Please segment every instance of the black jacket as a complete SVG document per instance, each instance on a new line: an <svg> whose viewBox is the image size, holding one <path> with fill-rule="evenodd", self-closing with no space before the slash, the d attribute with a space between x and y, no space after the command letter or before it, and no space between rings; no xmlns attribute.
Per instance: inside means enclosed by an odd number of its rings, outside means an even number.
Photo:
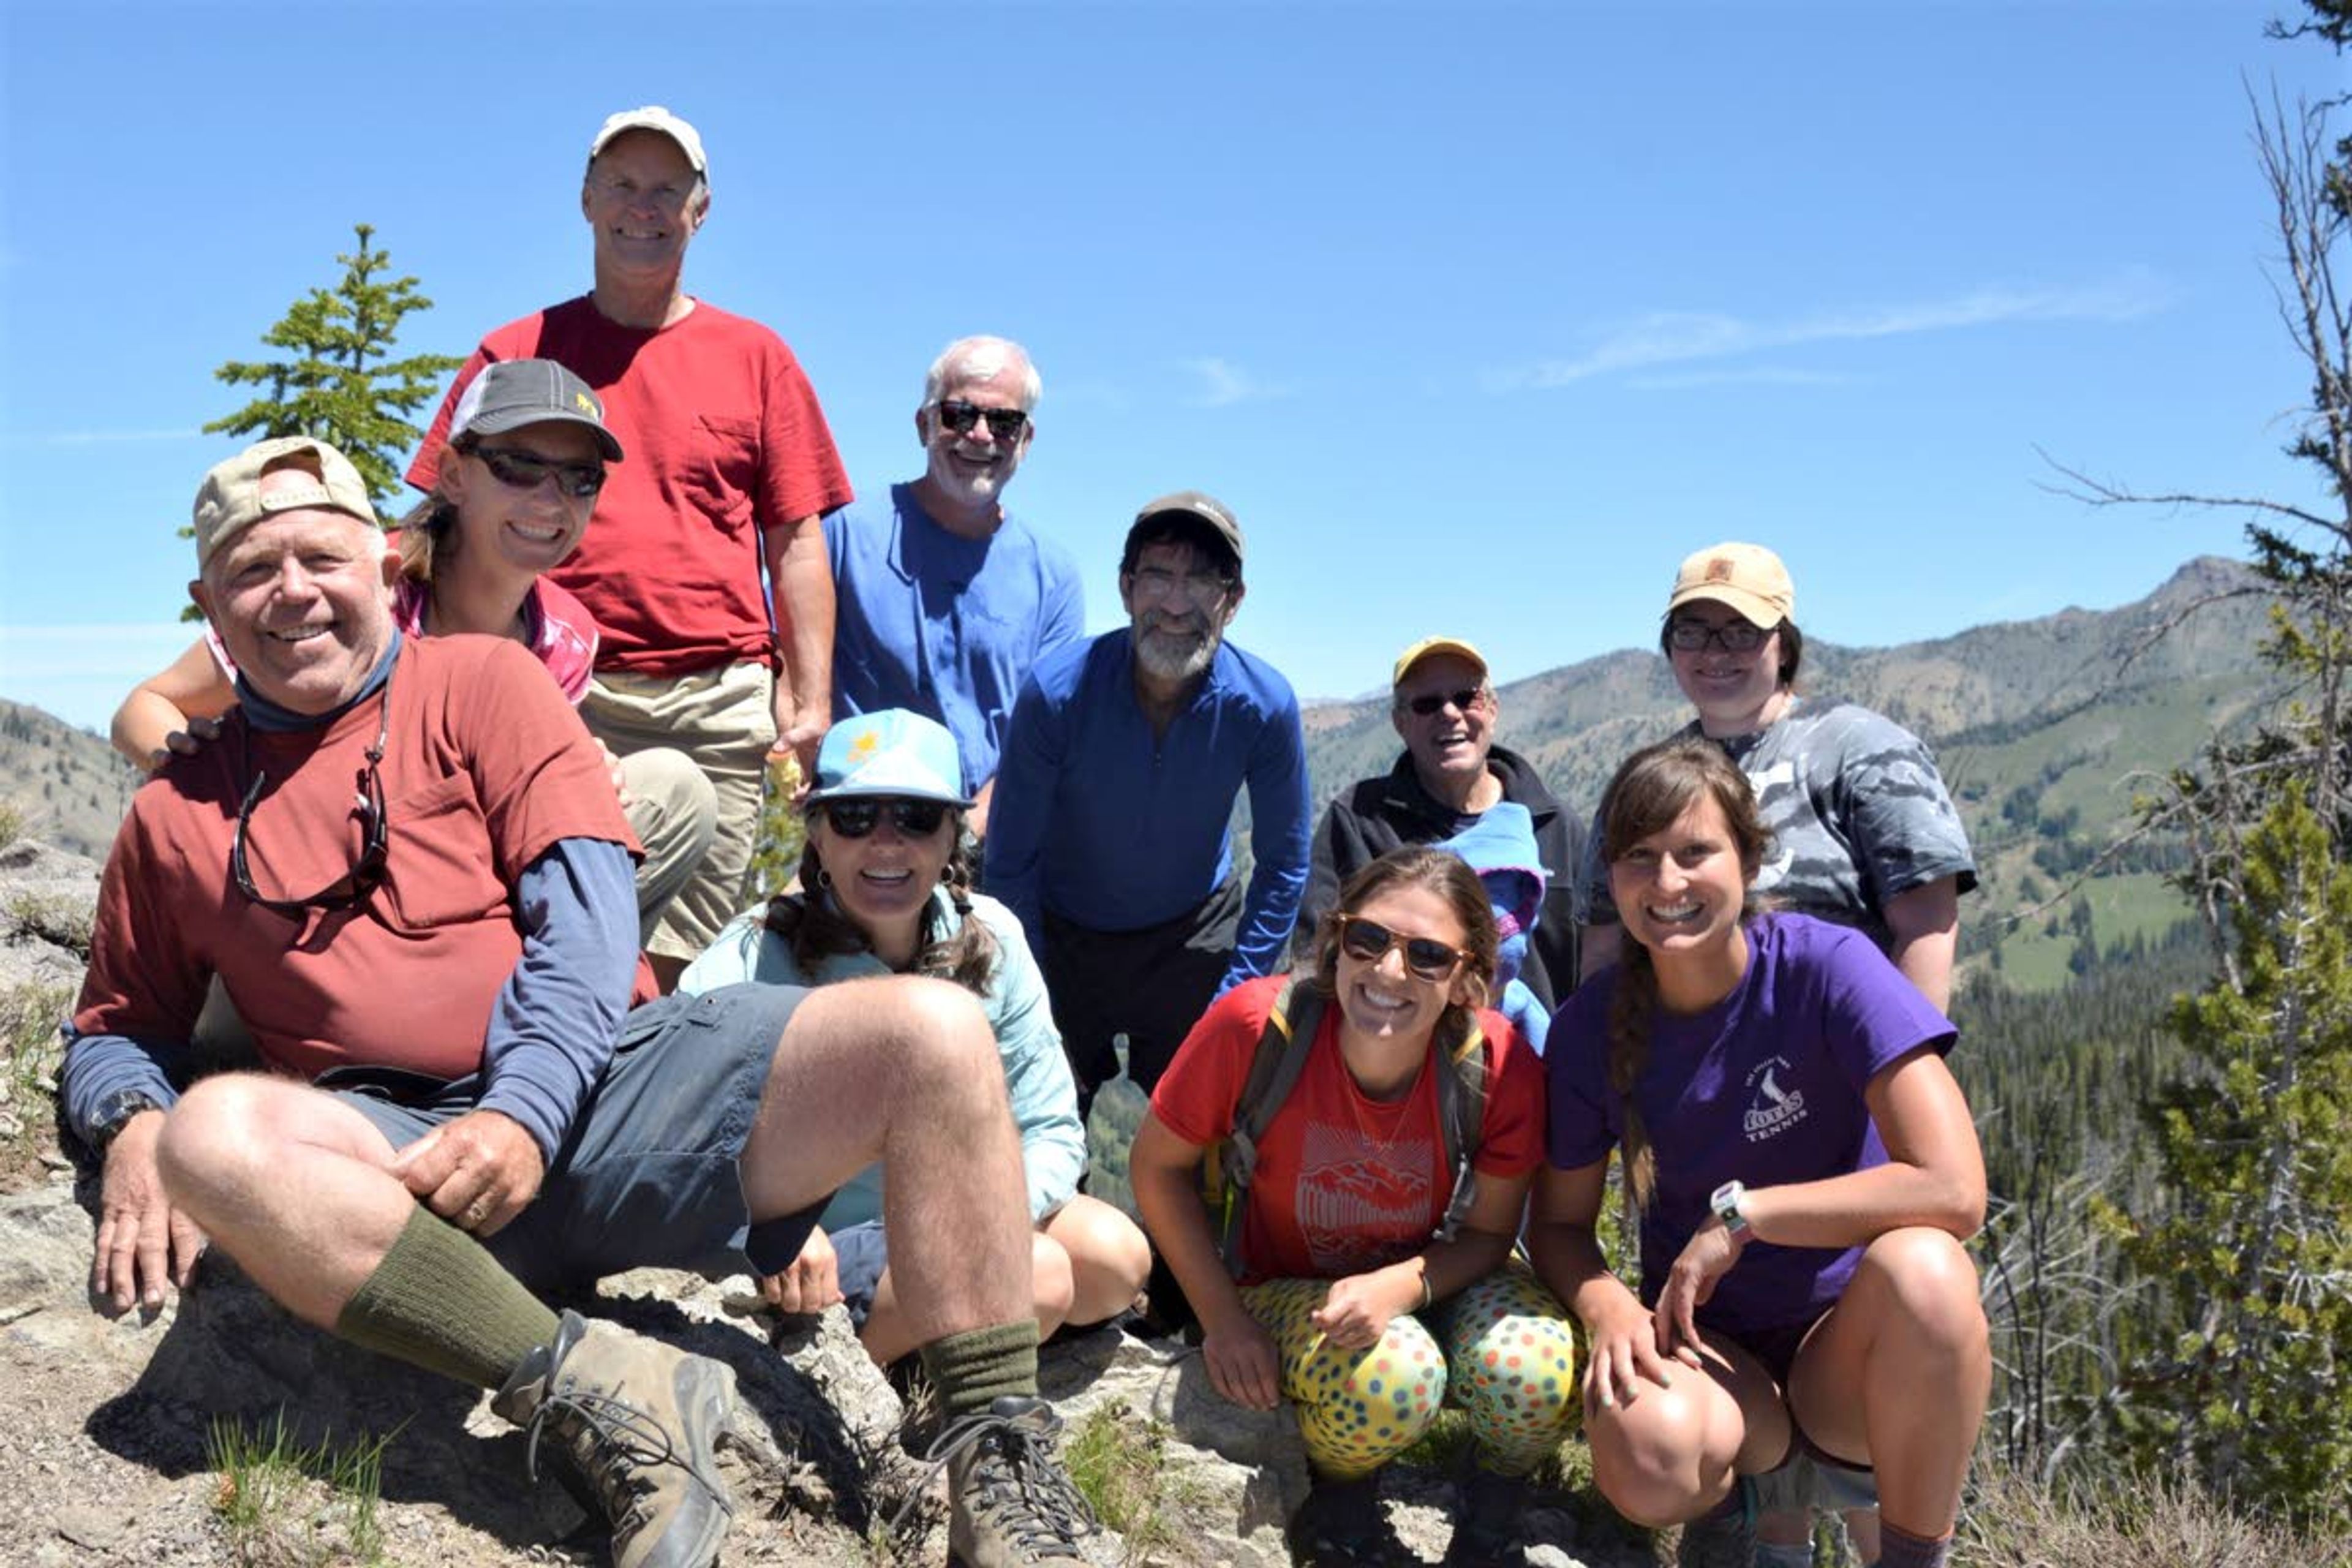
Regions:
<svg viewBox="0 0 2352 1568"><path fill-rule="evenodd" d="M1320 915L1335 905L1340 885L1361 867L1398 845L1433 843L1453 836L1458 819L1423 789L1407 753L1402 753L1389 774L1360 781L1336 796L1327 808L1314 837L1309 875L1292 949L1303 959ZM1566 811L1523 757L1497 744L1488 752L1488 768L1502 783L1503 798L1527 807L1549 881L1522 977L1547 1008L1553 1007L1576 985L1579 971L1579 931L1574 891L1587 831L1584 815Z"/></svg>

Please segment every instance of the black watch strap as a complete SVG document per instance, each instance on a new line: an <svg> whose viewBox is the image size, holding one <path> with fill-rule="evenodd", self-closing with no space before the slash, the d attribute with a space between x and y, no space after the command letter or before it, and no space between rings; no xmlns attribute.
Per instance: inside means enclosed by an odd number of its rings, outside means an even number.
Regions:
<svg viewBox="0 0 2352 1568"><path fill-rule="evenodd" d="M93 1126L90 1142L93 1152L103 1156L130 1120L147 1110L158 1110L165 1109L158 1100L142 1090L131 1089L118 1092L103 1103Z"/></svg>

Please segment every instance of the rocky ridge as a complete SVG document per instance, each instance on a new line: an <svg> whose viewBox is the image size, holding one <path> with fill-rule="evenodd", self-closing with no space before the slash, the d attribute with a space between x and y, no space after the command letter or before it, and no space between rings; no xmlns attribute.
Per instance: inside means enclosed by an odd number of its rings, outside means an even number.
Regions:
<svg viewBox="0 0 2352 1568"><path fill-rule="evenodd" d="M487 1395L403 1369L289 1319L221 1258L207 1257L190 1289L152 1316L109 1320L92 1310L87 1292L96 1195L93 1175L58 1151L44 1078L0 1110L40 1152L0 1182L0 1366L16 1421L0 1452L0 1564L246 1563L217 1517L225 1484L207 1450L215 1422L258 1433L279 1422L298 1443L349 1446L382 1437L381 1561L395 1563L602 1563L602 1540L551 1475L526 1481L521 1436L488 1413ZM945 1559L943 1494L908 1447L908 1412L865 1355L838 1308L815 1320L783 1319L762 1306L751 1283L643 1270L608 1279L581 1309L729 1363L741 1393L725 1460L738 1508L726 1561L847 1568ZM1108 1531L1088 1542L1093 1563L1273 1568L1288 1563L1282 1526L1304 1495L1307 1474L1291 1415L1243 1411L1214 1395L1196 1352L1104 1329L1048 1346L1040 1378L1071 1436L1106 1423L1146 1443L1166 1518L1132 1542ZM60 1012L79 980L98 881L89 860L22 839L0 848L0 994ZM1586 1502L1554 1493L1525 1515L1525 1563L1548 1568L1648 1568L1649 1547L1594 1520ZM1452 1536L1456 1486L1445 1474L1395 1467L1383 1494L1392 1530L1421 1563L1441 1561ZM357 1561L324 1525L271 1549L289 1563ZM911 1498L919 1498L894 1550L869 1545L869 1534Z"/></svg>

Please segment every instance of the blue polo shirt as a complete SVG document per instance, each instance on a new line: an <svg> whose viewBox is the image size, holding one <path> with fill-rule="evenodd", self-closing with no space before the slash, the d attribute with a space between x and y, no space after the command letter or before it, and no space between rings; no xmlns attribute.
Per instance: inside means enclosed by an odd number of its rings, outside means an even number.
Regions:
<svg viewBox="0 0 2352 1568"><path fill-rule="evenodd" d="M823 526L835 586L833 720L898 707L926 714L947 727L958 744L967 794L994 776L1015 697L1041 656L1082 639L1084 627L1082 588L1076 561L1063 546L1044 538L1011 511L987 539L968 539L944 529L922 509L911 482L891 486L887 509L862 500L825 516Z"/></svg>
<svg viewBox="0 0 2352 1568"><path fill-rule="evenodd" d="M1232 872L1230 822L1238 792L1249 791L1254 859L1235 953L1221 989L1270 971L1279 963L1306 879L1310 834L1308 784L1298 703L1287 680L1263 660L1224 642L1192 701L1156 737L1135 693L1129 630L1123 628L1041 659L1016 703L999 768L986 851L987 890L1014 911L1042 958L1044 912L1095 931L1136 931L1170 921L1204 901Z"/></svg>

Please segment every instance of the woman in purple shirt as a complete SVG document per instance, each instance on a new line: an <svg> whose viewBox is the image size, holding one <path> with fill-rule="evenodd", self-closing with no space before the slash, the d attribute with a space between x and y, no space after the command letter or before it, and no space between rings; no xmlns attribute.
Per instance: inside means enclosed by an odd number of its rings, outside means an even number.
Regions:
<svg viewBox="0 0 2352 1568"><path fill-rule="evenodd" d="M1685 1521L1682 1563L1750 1563L1755 1478L1808 1450L1819 1464L1875 1469L1884 1522L1883 1568L1943 1564L1990 1384L1989 1338L1974 1268L1960 1244L1981 1225L1986 1196L1981 1155L1967 1104L1944 1061L1954 1029L1861 933L1803 916L1757 913L1751 889L1769 844L1746 779L1717 746L1685 738L1638 752L1617 771L1601 805L1601 848L1628 941L1622 961L1569 998L1550 1033L1549 1167L1539 1175L1530 1241L1541 1278L1578 1313L1591 1341L1584 1401L1596 1482L1622 1514L1655 1527ZM1643 1290L1638 1296L1610 1272L1595 1237L1610 1149L1619 1147L1641 1229Z"/></svg>

